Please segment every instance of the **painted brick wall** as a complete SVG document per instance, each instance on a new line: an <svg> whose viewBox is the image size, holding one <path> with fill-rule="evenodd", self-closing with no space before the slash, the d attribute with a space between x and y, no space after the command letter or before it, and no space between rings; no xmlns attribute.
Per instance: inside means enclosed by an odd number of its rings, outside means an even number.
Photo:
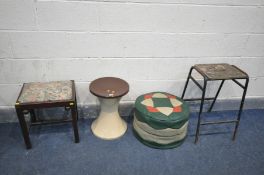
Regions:
<svg viewBox="0 0 264 175"><path fill-rule="evenodd" d="M74 79L77 84L78 98L80 105L95 104L99 102L88 91L89 83L96 78L103 76L115 76L120 77L128 81L130 85L130 93L123 98L122 102L133 102L137 96L143 93L156 90L167 91L177 95L181 94L186 77L191 66L198 63L220 63L225 62L239 66L250 74L250 83L247 98L264 98L264 92L264 0L117 0L0 0L0 104L1 108L13 106L23 82L59 80ZM237 98L241 96L241 90L231 83L226 83L220 98ZM192 87L187 93L191 96L196 96L200 91ZM211 84L209 95L216 93L212 88L219 84Z"/></svg>

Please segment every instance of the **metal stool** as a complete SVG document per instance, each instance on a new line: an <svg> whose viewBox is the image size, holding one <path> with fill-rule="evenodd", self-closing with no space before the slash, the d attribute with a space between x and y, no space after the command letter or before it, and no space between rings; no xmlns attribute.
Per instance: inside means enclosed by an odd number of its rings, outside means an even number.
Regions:
<svg viewBox="0 0 264 175"><path fill-rule="evenodd" d="M236 66L227 64L199 64L192 66L189 72L181 98L185 100L186 101L192 101L201 100L200 108L198 116L198 120L195 139L196 144L199 138L200 125L220 124L227 123L236 123L233 135L232 140L235 140L236 134L239 124L242 111L246 94L248 86L249 78L247 74ZM203 110L204 100L213 100L210 107L209 106L208 112L211 112L216 100L225 81L226 80L231 80L241 87L243 89L244 89L237 118L236 120L215 121L211 122L205 122L201 123L201 115ZM202 93L202 97L200 98L184 99L184 96L190 79L201 89ZM207 83L209 81L215 81L220 79L221 83L214 98L205 98ZM203 86L198 83L192 75L192 72L194 68L198 73L202 75L203 79ZM243 80L245 80L245 85L242 85L238 80L237 82L238 79Z"/></svg>

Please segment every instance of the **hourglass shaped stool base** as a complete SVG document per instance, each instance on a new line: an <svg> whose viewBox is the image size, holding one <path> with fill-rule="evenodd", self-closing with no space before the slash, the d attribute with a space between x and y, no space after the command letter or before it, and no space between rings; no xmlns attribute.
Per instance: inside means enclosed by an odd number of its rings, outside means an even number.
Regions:
<svg viewBox="0 0 264 175"><path fill-rule="evenodd" d="M128 93L129 89L129 86L127 82L121 79L113 77L103 77L105 78L100 78L93 81L90 86L90 92L99 98L101 110L99 115L96 120L92 124L91 129L94 135L100 138L105 140L109 140L116 139L124 135L127 129L127 125L125 121L121 118L118 111L118 107L121 97Z"/></svg>
<svg viewBox="0 0 264 175"><path fill-rule="evenodd" d="M127 129L127 125L125 121L121 118L118 112L118 106L120 98L114 99L107 99L99 98L101 105L101 110L100 114L96 120L92 123L91 129L94 135L100 138L105 140L109 140L116 139L124 135Z"/></svg>

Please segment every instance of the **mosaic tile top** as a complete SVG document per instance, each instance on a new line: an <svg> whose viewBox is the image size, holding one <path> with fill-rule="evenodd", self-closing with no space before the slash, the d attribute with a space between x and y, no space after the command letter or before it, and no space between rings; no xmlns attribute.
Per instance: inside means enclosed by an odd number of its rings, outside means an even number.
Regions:
<svg viewBox="0 0 264 175"><path fill-rule="evenodd" d="M247 78L247 75L239 69L237 67L224 63L220 64L198 64L194 66L195 68L201 72L202 72L210 79L230 79L243 78Z"/></svg>

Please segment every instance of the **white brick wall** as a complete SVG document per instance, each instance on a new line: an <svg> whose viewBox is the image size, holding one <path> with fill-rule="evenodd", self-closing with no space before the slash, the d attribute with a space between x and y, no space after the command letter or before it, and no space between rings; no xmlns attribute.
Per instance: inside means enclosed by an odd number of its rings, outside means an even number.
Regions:
<svg viewBox="0 0 264 175"><path fill-rule="evenodd" d="M130 93L123 98L123 102L133 102L138 95L147 92L157 90L167 91L177 95L181 94L186 77L191 66L198 63L221 63L225 62L239 66L250 74L248 97L264 98L264 72L264 0L132 0L0 0L0 106L13 106L23 82L59 80L74 79L77 84L78 99L80 104L93 104L98 103L95 97L89 93L89 83L96 78L104 76L118 76L128 81L130 85ZM227 83L221 94L221 98L237 98L241 96L241 91L235 84ZM188 92L189 96L196 96L200 92L194 88ZM214 87L219 84L210 84L209 96L215 93Z"/></svg>

